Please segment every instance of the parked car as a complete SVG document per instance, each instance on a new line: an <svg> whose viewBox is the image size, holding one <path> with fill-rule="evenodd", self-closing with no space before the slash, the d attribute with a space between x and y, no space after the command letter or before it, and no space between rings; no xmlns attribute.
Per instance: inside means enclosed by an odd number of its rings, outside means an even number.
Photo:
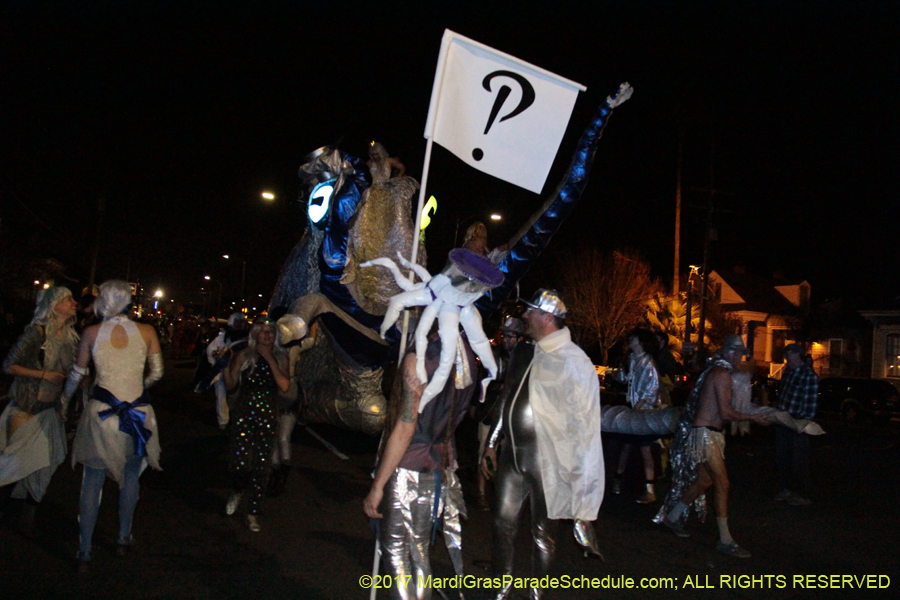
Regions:
<svg viewBox="0 0 900 600"><path fill-rule="evenodd" d="M888 382L883 380L846 377L826 377L819 382L819 407L818 414L827 417L840 417L848 423L856 423L864 419L876 422L885 422L896 416L900 416L900 392Z"/></svg>

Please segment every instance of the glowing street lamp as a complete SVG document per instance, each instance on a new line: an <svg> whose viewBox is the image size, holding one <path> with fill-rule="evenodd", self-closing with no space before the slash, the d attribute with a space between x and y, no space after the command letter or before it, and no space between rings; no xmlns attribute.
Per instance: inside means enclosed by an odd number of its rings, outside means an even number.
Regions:
<svg viewBox="0 0 900 600"><path fill-rule="evenodd" d="M263 199L270 200L270 201L275 199L275 195L273 193L266 191L265 191L260 194Z"/></svg>
<svg viewBox="0 0 900 600"><path fill-rule="evenodd" d="M502 219L502 215L495 213L490 215L490 219L496 221L498 221Z"/></svg>

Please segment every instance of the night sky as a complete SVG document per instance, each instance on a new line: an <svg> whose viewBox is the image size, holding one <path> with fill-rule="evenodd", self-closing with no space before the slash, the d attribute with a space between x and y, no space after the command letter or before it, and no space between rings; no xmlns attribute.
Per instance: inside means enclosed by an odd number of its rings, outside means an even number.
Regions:
<svg viewBox="0 0 900 600"><path fill-rule="evenodd" d="M369 140L379 140L419 179L425 150L423 132L442 33L445 27L588 86L580 96L544 192L551 192L567 165L577 139L596 107L625 80L634 85L634 97L615 112L603 137L587 192L542 261L548 266L574 243L638 250L666 283L671 282L678 139L683 140L682 268L701 262L704 209L709 178L713 146L715 187L729 193L718 198L711 266L722 270L741 264L757 275L783 274L811 282L813 301L852 295L874 306L899 295L895 252L898 218L898 120L900 3L771 3L506 3L502 6L461 3L367 3L95 2L9 2L0 5L0 232L5 240L61 260L72 278L87 280L100 196L106 203L97 279L128 276L181 301L196 300L205 274L222 281L225 297L240 289L241 260L247 260L247 293L268 297L283 261L305 226L297 167L313 148L340 141L343 150L363 157ZM430 268L440 268L458 221L502 212L505 221L490 228L493 243L503 242L542 201L539 196L470 169L446 151L435 146L428 191L439 199L439 210L428 232ZM279 195L273 204L259 198L265 188ZM533 273L527 287L544 285Z"/></svg>

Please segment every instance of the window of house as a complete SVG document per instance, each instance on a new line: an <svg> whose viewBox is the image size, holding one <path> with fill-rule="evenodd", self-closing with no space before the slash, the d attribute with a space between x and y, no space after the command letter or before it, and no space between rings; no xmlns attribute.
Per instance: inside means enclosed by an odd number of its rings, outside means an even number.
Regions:
<svg viewBox="0 0 900 600"><path fill-rule="evenodd" d="M886 336L885 343L885 377L900 377L900 333L891 333Z"/></svg>

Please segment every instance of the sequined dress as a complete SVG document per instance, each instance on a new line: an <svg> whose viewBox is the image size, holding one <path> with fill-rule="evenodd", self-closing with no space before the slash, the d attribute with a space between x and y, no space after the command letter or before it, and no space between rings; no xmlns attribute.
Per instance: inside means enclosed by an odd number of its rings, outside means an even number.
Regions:
<svg viewBox="0 0 900 600"><path fill-rule="evenodd" d="M259 357L253 366L242 372L240 392L231 411L231 417L233 421L229 467L235 478L236 489L244 489L247 497L248 514L255 515L261 513L261 503L270 468L270 461L277 430L277 403L278 389L270 366L264 358Z"/></svg>

